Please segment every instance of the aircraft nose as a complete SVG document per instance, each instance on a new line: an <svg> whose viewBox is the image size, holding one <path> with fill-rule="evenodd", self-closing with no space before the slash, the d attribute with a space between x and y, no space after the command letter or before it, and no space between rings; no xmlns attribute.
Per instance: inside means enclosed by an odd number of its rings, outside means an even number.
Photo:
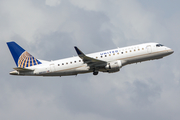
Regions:
<svg viewBox="0 0 180 120"><path fill-rule="evenodd" d="M171 54L175 52L171 49L170 49L167 51Z"/></svg>

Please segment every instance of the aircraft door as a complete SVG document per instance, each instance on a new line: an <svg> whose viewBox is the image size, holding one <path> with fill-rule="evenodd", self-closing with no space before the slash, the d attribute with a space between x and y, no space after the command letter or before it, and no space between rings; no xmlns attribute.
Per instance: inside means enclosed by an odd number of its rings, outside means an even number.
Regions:
<svg viewBox="0 0 180 120"><path fill-rule="evenodd" d="M55 65L54 64L50 64L50 72L54 72L55 70Z"/></svg>
<svg viewBox="0 0 180 120"><path fill-rule="evenodd" d="M152 52L152 48L151 45L149 45L145 48L147 48L147 52L150 53Z"/></svg>

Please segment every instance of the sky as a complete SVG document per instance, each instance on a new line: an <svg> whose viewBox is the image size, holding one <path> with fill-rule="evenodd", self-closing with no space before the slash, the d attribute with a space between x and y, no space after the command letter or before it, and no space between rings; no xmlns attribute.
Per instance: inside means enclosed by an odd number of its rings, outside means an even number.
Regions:
<svg viewBox="0 0 180 120"><path fill-rule="evenodd" d="M0 66L1 70L0 75L0 120L6 120L10 119L17 120L21 119L26 120L47 120L51 119L56 120L62 119L69 120L134 120L180 120L180 72L179 68L180 54L179 48L180 14L179 0L17 0L0 0ZM16 67L6 43L10 41L15 41L32 55L37 58L50 61L68 57L77 56L73 46L78 46L85 54L121 47L150 42L158 42L175 50L174 54L159 60L149 61L138 64L133 64L123 67L120 72L108 74L109 73L99 73L98 76L93 76L92 73L63 77L40 77L12 76L8 74Z"/></svg>

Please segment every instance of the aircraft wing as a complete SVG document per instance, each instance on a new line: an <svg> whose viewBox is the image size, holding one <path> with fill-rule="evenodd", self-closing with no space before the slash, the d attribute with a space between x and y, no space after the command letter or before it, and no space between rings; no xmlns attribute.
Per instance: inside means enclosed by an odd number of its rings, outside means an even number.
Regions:
<svg viewBox="0 0 180 120"><path fill-rule="evenodd" d="M74 47L79 57L86 63L91 66L101 65L105 65L108 63L105 61L100 60L90 57L86 56L84 53L75 46L76 47Z"/></svg>

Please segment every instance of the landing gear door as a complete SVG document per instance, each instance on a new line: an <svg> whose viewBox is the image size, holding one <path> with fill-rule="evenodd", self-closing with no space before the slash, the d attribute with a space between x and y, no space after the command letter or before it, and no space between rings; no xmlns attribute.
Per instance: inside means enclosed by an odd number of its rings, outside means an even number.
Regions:
<svg viewBox="0 0 180 120"><path fill-rule="evenodd" d="M152 49L151 45L148 45L146 48L148 53L152 53Z"/></svg>

